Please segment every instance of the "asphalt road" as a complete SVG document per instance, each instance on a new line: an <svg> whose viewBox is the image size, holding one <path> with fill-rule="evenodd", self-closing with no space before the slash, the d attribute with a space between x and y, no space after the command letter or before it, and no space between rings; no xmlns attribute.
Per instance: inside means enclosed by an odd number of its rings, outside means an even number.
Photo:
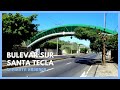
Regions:
<svg viewBox="0 0 120 90"><path fill-rule="evenodd" d="M32 68L39 68L39 70L45 69L47 70L41 71L8 71L8 69L4 69L2 72L2 76L5 77L80 77L84 70L88 68L89 66L90 68L90 65L78 63L76 63L76 59L78 61L82 59L83 60L88 60L93 59L98 55L94 53L90 53L92 54L87 54L83 56L81 56L74 58L69 58L62 60L54 61L53 64L54 62L54 66L28 66L13 68L11 69L25 69L26 67L26 70Z"/></svg>

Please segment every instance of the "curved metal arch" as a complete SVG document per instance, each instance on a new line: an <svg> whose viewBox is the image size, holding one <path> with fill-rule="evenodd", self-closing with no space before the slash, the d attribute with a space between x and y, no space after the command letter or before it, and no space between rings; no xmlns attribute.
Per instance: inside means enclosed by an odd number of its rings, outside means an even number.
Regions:
<svg viewBox="0 0 120 90"><path fill-rule="evenodd" d="M61 33L56 33L48 35L45 36L36 40L28 45L27 47L30 47L36 43L43 40L53 37L57 36L59 36L57 37L62 36L66 35L64 36L69 35L71 35L69 36L74 35L74 32L59 32Z"/></svg>
<svg viewBox="0 0 120 90"><path fill-rule="evenodd" d="M69 24L69 25L58 26L56 27L45 30L44 30L41 32L35 35L34 37L30 38L30 40L28 40L28 46L27 47L31 46L33 42L33 45L35 41L36 43L36 40L42 40L38 38L42 38L48 35L54 34L55 33L68 32L74 32L74 29L78 27L81 27L88 28L88 27L92 29L103 31L105 30L106 33L110 34L114 34L118 33L114 31L109 29L97 26L90 25L80 24L71 24L73 25Z"/></svg>

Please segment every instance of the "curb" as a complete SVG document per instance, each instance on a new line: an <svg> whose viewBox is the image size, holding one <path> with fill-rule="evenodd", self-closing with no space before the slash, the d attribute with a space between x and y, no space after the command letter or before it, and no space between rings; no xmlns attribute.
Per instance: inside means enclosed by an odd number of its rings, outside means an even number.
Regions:
<svg viewBox="0 0 120 90"><path fill-rule="evenodd" d="M94 76L95 78L99 65L100 64L98 64L95 71Z"/></svg>

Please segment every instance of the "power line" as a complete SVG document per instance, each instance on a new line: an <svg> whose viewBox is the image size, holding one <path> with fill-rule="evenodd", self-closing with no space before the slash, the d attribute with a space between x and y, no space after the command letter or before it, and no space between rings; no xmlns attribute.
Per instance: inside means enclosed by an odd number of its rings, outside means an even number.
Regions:
<svg viewBox="0 0 120 90"><path fill-rule="evenodd" d="M54 23L56 25L61 25L61 23L52 18L48 16L46 17L50 19L54 22L51 23Z"/></svg>
<svg viewBox="0 0 120 90"><path fill-rule="evenodd" d="M52 20L54 22L51 22L58 26L59 25L61 25L61 23L56 23L56 20L55 20L50 17L46 17ZM59 50L58 43L59 38L57 38L57 50L56 54L58 55L59 54Z"/></svg>
<svg viewBox="0 0 120 90"><path fill-rule="evenodd" d="M59 22L54 19L48 16L46 17L54 21L53 23L58 26L60 25L64 25L60 23L55 23L57 22ZM68 30L66 27L65 28ZM63 22L63 21L62 20L62 22Z"/></svg>

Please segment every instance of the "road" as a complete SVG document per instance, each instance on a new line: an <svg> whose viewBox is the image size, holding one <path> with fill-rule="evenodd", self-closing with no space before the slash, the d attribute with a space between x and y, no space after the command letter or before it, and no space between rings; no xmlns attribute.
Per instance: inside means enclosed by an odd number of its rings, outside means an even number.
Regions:
<svg viewBox="0 0 120 90"><path fill-rule="evenodd" d="M87 54L83 56L81 56L74 58L69 58L71 57L67 58L68 59L54 61L54 66L31 66L17 67L17 69L28 68L26 69L31 68L43 68L47 70L43 71L8 71L8 69L4 69L2 72L2 76L5 77L80 77L84 71L89 69L90 65L78 63L74 62L77 60L80 60L82 58L87 58L89 61L89 59L93 59L98 55L94 53L90 53L92 54Z"/></svg>

